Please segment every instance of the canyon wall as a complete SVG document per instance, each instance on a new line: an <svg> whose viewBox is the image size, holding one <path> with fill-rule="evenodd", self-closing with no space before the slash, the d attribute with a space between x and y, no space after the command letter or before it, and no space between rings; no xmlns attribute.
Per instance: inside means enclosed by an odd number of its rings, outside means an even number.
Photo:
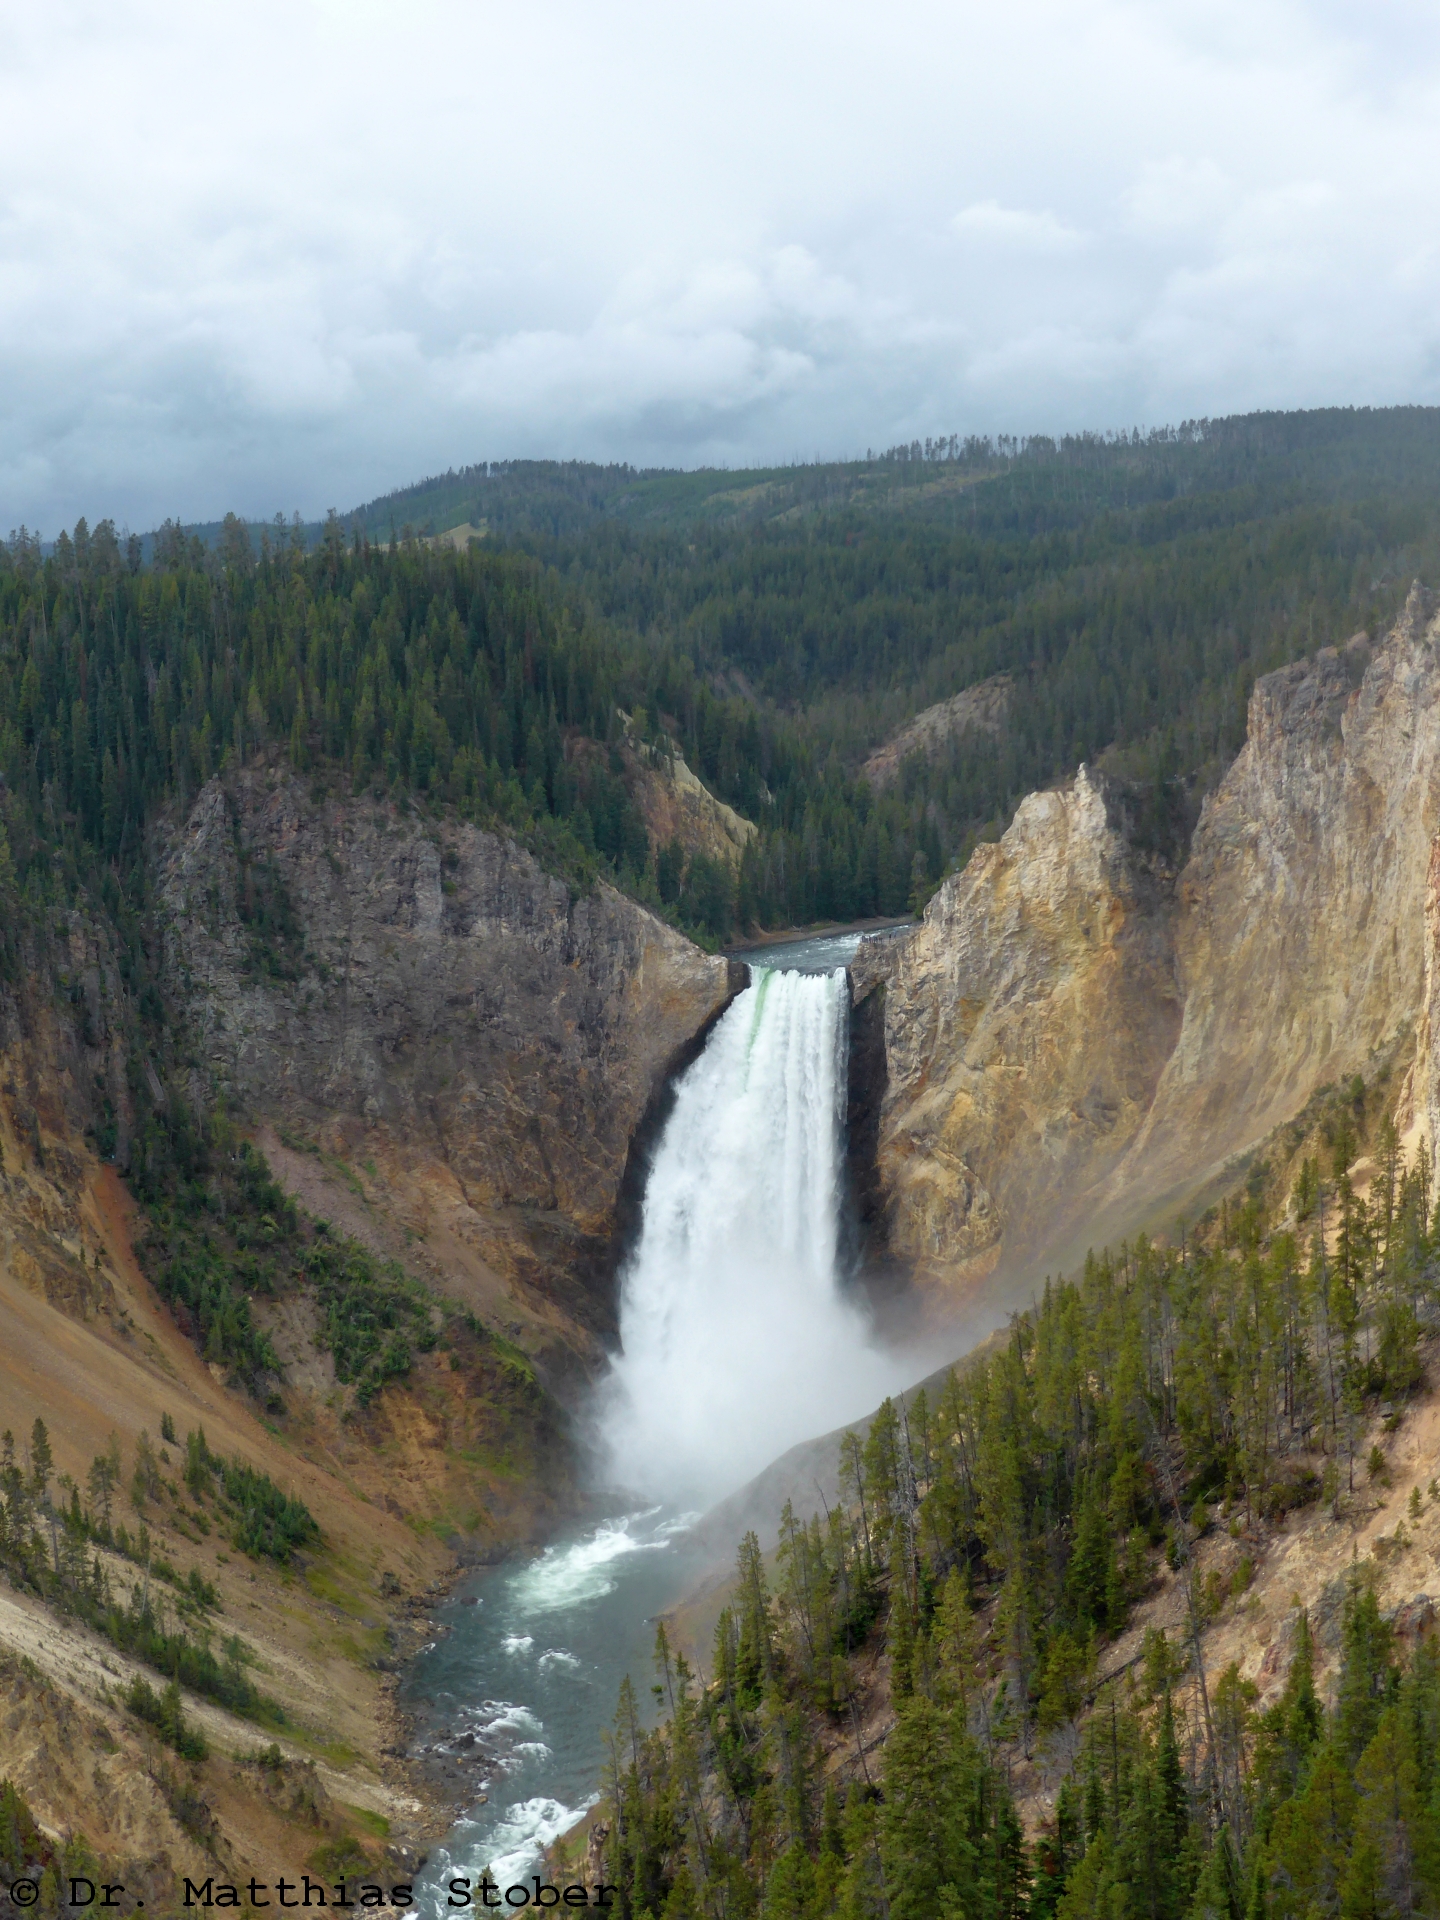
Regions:
<svg viewBox="0 0 1440 1920"><path fill-rule="evenodd" d="M1133 856L1101 782L1085 767L1067 789L1030 795L998 844L979 847L964 871L941 887L913 936L884 944L886 1086L879 1127L877 1165L892 1256L931 1283L957 1277L973 1285L998 1267L1040 1255L1054 1232L1060 1207L1080 1208L1120 1159L1147 1111L1182 1021L1163 880Z"/></svg>
<svg viewBox="0 0 1440 1920"><path fill-rule="evenodd" d="M320 1211L502 1326L547 1364L595 1363L615 1324L612 1230L633 1136L674 1062L740 986L744 971L708 955L607 885L579 899L515 844L451 819L443 824L387 805L316 799L287 772L256 769L208 786L158 847L158 890L170 990L201 1038L207 1097L222 1089L263 1129L262 1143L287 1183Z"/></svg>
<svg viewBox="0 0 1440 1920"><path fill-rule="evenodd" d="M1246 745L1203 808L1183 870L1174 875L1130 846L1121 796L1087 768L1063 789L1027 798L1005 835L941 887L912 936L859 957L855 994L884 993L885 1087L875 1149L876 1200L891 1253L923 1282L938 1313L982 1307L991 1315L1027 1297L1043 1271L1072 1266L1090 1247L1175 1216L1326 1083L1397 1058L1410 1075L1409 1106L1433 1139L1440 1084L1428 1002L1440 979L1435 946L1437 884L1431 858L1440 819L1440 628L1419 588L1379 648L1362 636L1259 680L1252 694Z"/></svg>
<svg viewBox="0 0 1440 1920"><path fill-rule="evenodd" d="M19 973L0 982L0 1422L22 1465L30 1460L34 1421L45 1421L55 1474L93 1492L94 1461L114 1448L124 1465L114 1516L149 1538L157 1566L204 1578L224 1637L234 1633L286 1716L274 1766L260 1770L240 1760L259 1747L257 1726L187 1695L186 1716L208 1736L213 1753L182 1795L144 1727L123 1711L124 1691L137 1672L157 1676L72 1617L56 1616L25 1583L0 1579L0 1774L17 1782L51 1832L82 1830L133 1893L168 1912L182 1871L201 1877L226 1858L285 1870L322 1840L337 1839L355 1805L394 1825L396 1865L408 1858L398 1840L428 1815L403 1778L380 1779L393 1664L418 1638L409 1611L451 1560L440 1523L452 1512L476 1535L526 1538L553 1509L569 1465L558 1447L551 1486L531 1488L530 1512L519 1511L513 1473L493 1474L489 1463L518 1436L511 1407L493 1401L499 1366L469 1365L459 1374L432 1354L354 1421L290 1389L284 1434L245 1398L227 1390L161 1302L134 1258L135 1207L100 1149L126 1155L133 1127L126 1058L137 1032L114 929L69 907L28 943ZM197 1524L194 1501L179 1481L180 1460L160 1443L166 1418L180 1433L202 1426L212 1449L243 1460L307 1503L325 1537L314 1581L233 1550L227 1533ZM102 1570L120 1607L151 1574L107 1545L91 1541L85 1565ZM130 1484L143 1434L165 1478L143 1498ZM410 1526L392 1496L413 1497ZM135 1057L129 1068L153 1075L154 1063Z"/></svg>
<svg viewBox="0 0 1440 1920"><path fill-rule="evenodd" d="M0 1586L0 1764L52 1830L83 1828L122 1880L168 1911L178 1875L234 1864L272 1879L321 1847L399 1879L455 1810L404 1753L394 1670L434 1628L428 1609L447 1570L548 1535L578 1504L568 1392L598 1365L613 1324L617 1232L675 1062L688 1056L743 978L607 887L578 898L512 842L387 804L325 798L279 768L257 768L205 786L184 817L157 825L150 849L162 996L135 963L139 930L79 905L55 906L28 926L19 967L0 979L0 1409L24 1460L35 1420L44 1419L55 1473L94 1493L97 1460L121 1462L115 1508L135 1537L90 1546L120 1605L139 1580L201 1581L218 1635L233 1635L282 1714L261 1735L212 1700L186 1695L184 1712L211 1750L180 1777L122 1701L137 1661L31 1593ZM135 1255L146 1224L119 1178L156 1110L178 1121L181 1095L256 1134L278 1176L305 1205L476 1315L446 1315L444 1337L366 1404L339 1384L317 1297L306 1284L248 1302L284 1365L278 1393L258 1404L165 1305ZM306 1504L321 1532L288 1566L239 1550L226 1515L180 1479L187 1434L198 1428L214 1453L245 1463Z"/></svg>
<svg viewBox="0 0 1440 1920"><path fill-rule="evenodd" d="M339 1387L315 1301L306 1289L248 1303L280 1358L287 1440L348 1486L470 1553L542 1532L574 1498L574 1452L559 1405L599 1367L615 1326L615 1268L673 1066L688 1057L744 977L606 886L578 898L512 841L389 806L319 798L283 770L259 768L205 786L185 816L159 825L150 852L165 1006L145 1010L120 926L75 904L30 929L19 969L0 983L0 1323L11 1329L0 1371L12 1427L29 1399L40 1346L73 1352L75 1406L107 1405L118 1352L137 1370L133 1409L113 1424L127 1446L147 1422L140 1406L175 1370L138 1323L165 1325L263 1453L270 1445L253 1402L224 1392L143 1277L130 1245L132 1211L112 1167L129 1165L140 1104L168 1110L183 1090L196 1110L224 1109L260 1143L278 1177L307 1208L475 1316L473 1340L453 1317L448 1352L412 1355L410 1371L364 1408ZM532 1382L505 1339L532 1358L546 1392ZM69 1447L68 1418L56 1422L56 1449Z"/></svg>
<svg viewBox="0 0 1440 1920"><path fill-rule="evenodd" d="M511 841L381 805L321 800L283 771L260 768L205 786L184 818L160 824L150 850L165 1006L144 1010L122 927L80 902L31 927L14 977L0 979L0 1321L12 1334L0 1371L15 1426L41 1342L77 1354L76 1404L104 1404L118 1351L138 1368L137 1406L152 1360L137 1344L138 1301L150 1322L174 1325L132 1258L129 1208L110 1163L129 1165L140 1103L167 1110L182 1090L198 1112L223 1104L306 1208L409 1272L531 1356L547 1394L459 1321L448 1355L413 1355L409 1373L363 1409L337 1387L333 1359L308 1290L248 1303L280 1358L287 1436L328 1471L469 1553L542 1531L573 1498L574 1454L558 1404L600 1365L615 1322L615 1265L647 1131L676 1060L685 1057L744 977L606 886L578 899ZM265 1448L256 1406L242 1394L234 1415ZM146 1422L141 1413L114 1424L127 1445Z"/></svg>

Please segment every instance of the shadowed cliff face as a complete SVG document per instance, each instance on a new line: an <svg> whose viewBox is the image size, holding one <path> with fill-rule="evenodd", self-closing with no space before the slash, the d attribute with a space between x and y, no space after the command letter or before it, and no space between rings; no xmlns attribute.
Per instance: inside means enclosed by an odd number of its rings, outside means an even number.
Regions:
<svg viewBox="0 0 1440 1920"><path fill-rule="evenodd" d="M499 1323L552 1363L568 1353L591 1365L615 1323L608 1248L631 1136L672 1061L733 991L730 969L606 886L577 901L517 846L457 822L442 826L374 803L314 802L295 779L256 770L208 787L161 847L157 890L166 924L168 982L199 1030L211 1072L251 1116L274 1129L261 1139L285 1180L321 1212Z"/></svg>
<svg viewBox="0 0 1440 1920"><path fill-rule="evenodd" d="M1026 799L1006 835L939 890L915 934L857 967L857 994L885 975L886 1085L876 1158L888 1241L947 1310L984 1300L993 1311L1026 1295L1044 1270L1071 1265L1093 1246L1175 1214L1235 1157L1261 1141L1326 1082L1371 1066L1418 1026L1412 1105L1431 1137L1438 1108L1429 1002L1440 990L1432 851L1440 821L1440 631L1417 588L1391 636L1374 652L1363 637L1260 680L1252 693L1247 744L1203 809L1186 866L1173 883L1134 854L1101 783L1084 769L1066 789Z"/></svg>

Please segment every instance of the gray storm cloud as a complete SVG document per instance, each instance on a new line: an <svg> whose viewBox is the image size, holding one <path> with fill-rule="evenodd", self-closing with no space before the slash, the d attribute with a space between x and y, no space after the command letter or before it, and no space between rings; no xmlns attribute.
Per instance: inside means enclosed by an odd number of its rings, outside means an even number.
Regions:
<svg viewBox="0 0 1440 1920"><path fill-rule="evenodd" d="M148 525L162 517L340 507L449 464L522 453L688 464L845 453L929 432L1123 425L1255 407L1440 398L1440 34L1422 6L1021 0L1013 6L782 0L690 9L647 4L490 6L469 0L258 0L243 9L118 0L7 11L0 25L0 521L52 530L82 512Z"/></svg>

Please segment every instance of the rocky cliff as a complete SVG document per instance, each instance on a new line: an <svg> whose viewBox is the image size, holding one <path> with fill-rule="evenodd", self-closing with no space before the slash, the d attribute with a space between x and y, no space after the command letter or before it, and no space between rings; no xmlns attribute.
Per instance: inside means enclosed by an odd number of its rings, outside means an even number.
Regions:
<svg viewBox="0 0 1440 1920"><path fill-rule="evenodd" d="M130 1535L94 1534L84 1564L121 1607L143 1587L165 1619L235 1643L271 1704L264 1729L187 1690L183 1712L211 1751L183 1766L123 1700L143 1663L27 1586L0 1584L0 1777L13 1777L51 1833L83 1828L115 1877L168 1911L178 1874L241 1866L271 1878L317 1856L397 1880L452 1811L405 1761L392 1698L395 1668L434 1627L426 1615L448 1569L542 1535L576 1505L572 1447L556 1396L594 1364L613 1325L616 1236L673 1063L694 1047L741 977L608 888L578 899L517 846L448 819L325 797L276 769L210 782L149 849L161 962L158 979L123 948L139 931L80 903L32 921L20 967L0 982L0 1423L28 1477L33 1422L44 1420L57 1499L68 1485L94 1510L111 1494ZM285 1364L279 1394L255 1398L197 1343L186 1308L167 1309L135 1253L148 1228L119 1177L161 1112L179 1127L182 1092L258 1137L276 1173L307 1208L427 1282L436 1332L368 1402L340 1383L313 1290L302 1281L246 1300ZM250 1468L308 1507L320 1533L280 1562L236 1545L231 1515L205 1503L185 1472L187 1436L199 1429L215 1457ZM180 1195L207 1238L221 1192Z"/></svg>
<svg viewBox="0 0 1440 1920"><path fill-rule="evenodd" d="M1028 797L998 845L979 847L967 867L937 893L914 935L886 945L884 1033L887 1076L876 1153L892 1254L930 1280L962 1276L971 1285L998 1265L1033 1259L1053 1238L1062 1209L1079 1209L1117 1163L1146 1113L1182 1021L1162 881L1133 857L1099 780L1084 767L1069 788Z"/></svg>
<svg viewBox="0 0 1440 1920"><path fill-rule="evenodd" d="M614 1327L612 1228L632 1140L672 1063L734 992L733 972L606 885L578 900L515 844L453 820L443 823L392 807L315 798L288 773L255 769L207 787L156 850L169 986L198 1031L211 1082L265 1130L264 1143L290 1186L331 1218L508 1329L522 1344L562 1370L567 1354L590 1365Z"/></svg>
<svg viewBox="0 0 1440 1920"><path fill-rule="evenodd" d="M1204 806L1185 866L1176 877L1134 853L1119 800L1087 769L1065 788L1025 800L1006 834L940 889L913 935L860 966L857 994L883 979L886 1084L875 1152L876 1178L889 1246L952 1308L983 1296L992 1312L1027 1291L1046 1267L1072 1264L1086 1248L1175 1215L1327 1082L1397 1057L1410 1074L1409 1108L1433 1137L1439 1099L1430 1000L1440 988L1433 855L1440 812L1440 628L1417 587L1393 631L1377 649L1363 636L1259 680L1251 697L1247 744Z"/></svg>
<svg viewBox="0 0 1440 1920"><path fill-rule="evenodd" d="M747 845L759 833L756 825L710 792L686 762L672 739L666 751L631 739L626 740L626 753L631 789L644 819L651 848L657 850L678 839L688 859L700 853L737 869Z"/></svg>

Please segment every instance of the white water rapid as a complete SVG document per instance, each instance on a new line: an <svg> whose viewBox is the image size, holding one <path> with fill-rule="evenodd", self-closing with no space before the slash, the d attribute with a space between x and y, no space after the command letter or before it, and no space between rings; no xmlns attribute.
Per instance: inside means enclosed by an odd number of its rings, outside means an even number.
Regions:
<svg viewBox="0 0 1440 1920"><path fill-rule="evenodd" d="M815 974L756 969L751 983L718 1021L702 1054L683 1075L648 1178L638 1247L621 1279L621 1354L599 1399L602 1428L615 1484L675 1501L704 1503L734 1489L791 1445L868 1411L900 1382L896 1363L872 1347L863 1315L842 1293L838 1263L849 994L844 970Z"/></svg>

